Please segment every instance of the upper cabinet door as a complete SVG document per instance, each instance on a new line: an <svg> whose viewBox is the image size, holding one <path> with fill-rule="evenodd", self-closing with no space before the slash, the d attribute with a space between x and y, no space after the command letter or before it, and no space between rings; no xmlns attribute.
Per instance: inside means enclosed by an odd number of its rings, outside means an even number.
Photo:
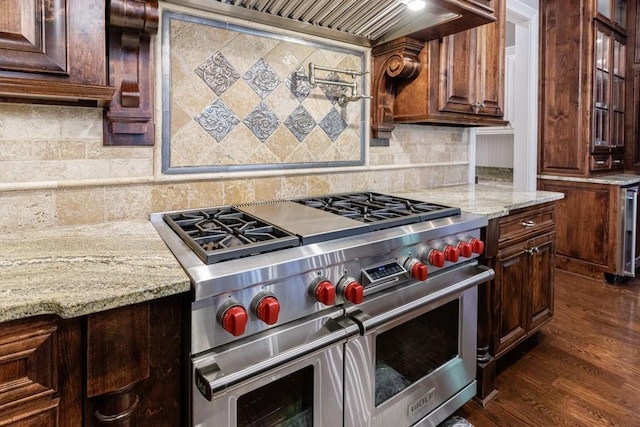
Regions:
<svg viewBox="0 0 640 427"><path fill-rule="evenodd" d="M0 97L16 98L30 100L45 99L49 102L103 104L109 101L114 90L107 86L105 15L105 1L98 0L1 0L0 5Z"/></svg>
<svg viewBox="0 0 640 427"><path fill-rule="evenodd" d="M66 49L67 30L66 11L66 3L62 0L43 2L35 0L4 0L0 6L0 69L58 74L67 74L68 61Z"/></svg>
<svg viewBox="0 0 640 427"><path fill-rule="evenodd" d="M599 21L594 21L594 84L593 107L593 136L591 149L593 153L616 151L621 151L625 144L625 103L626 47L624 38Z"/></svg>
<svg viewBox="0 0 640 427"><path fill-rule="evenodd" d="M497 7L495 13L501 13L500 18L501 24L496 23L484 25L480 27L446 37L440 47L441 74L440 99L439 112L457 112L485 116L497 117L501 119L504 115L504 68L505 54L503 10Z"/></svg>

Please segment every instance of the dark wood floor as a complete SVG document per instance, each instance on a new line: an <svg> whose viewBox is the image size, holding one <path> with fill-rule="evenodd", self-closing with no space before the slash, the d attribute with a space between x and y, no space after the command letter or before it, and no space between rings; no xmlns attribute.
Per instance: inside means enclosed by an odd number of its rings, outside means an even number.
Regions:
<svg viewBox="0 0 640 427"><path fill-rule="evenodd" d="M498 395L483 408L473 401L468 403L457 412L476 427L499 426L640 426L640 277L617 286L563 272L556 271L554 318L522 349L516 349L512 357L499 363L501 371L497 380Z"/></svg>

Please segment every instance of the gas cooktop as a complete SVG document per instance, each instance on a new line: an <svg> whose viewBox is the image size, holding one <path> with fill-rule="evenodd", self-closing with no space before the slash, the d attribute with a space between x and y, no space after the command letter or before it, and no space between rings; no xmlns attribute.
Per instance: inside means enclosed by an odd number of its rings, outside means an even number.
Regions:
<svg viewBox="0 0 640 427"><path fill-rule="evenodd" d="M164 220L205 263L209 264L287 248L356 235L373 231L441 218L460 214L461 209L372 192L357 192L242 205L217 207L163 214Z"/></svg>
<svg viewBox="0 0 640 427"><path fill-rule="evenodd" d="M298 237L280 228L259 219L234 207L220 207L164 214L164 220L189 246L205 263L209 264L226 260L299 245Z"/></svg>
<svg viewBox="0 0 640 427"><path fill-rule="evenodd" d="M423 221L460 214L460 209L427 202L423 202L394 196L370 192L353 193L323 196L298 199L294 201L311 207L370 224L369 230L382 229L405 224Z"/></svg>

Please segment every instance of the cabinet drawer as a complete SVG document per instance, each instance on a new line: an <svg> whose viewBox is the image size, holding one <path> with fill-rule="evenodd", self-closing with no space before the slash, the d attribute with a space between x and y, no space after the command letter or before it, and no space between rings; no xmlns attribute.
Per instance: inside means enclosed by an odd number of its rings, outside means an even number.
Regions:
<svg viewBox="0 0 640 427"><path fill-rule="evenodd" d="M25 408L32 402L46 400L57 403L58 371L55 361L57 333L57 324L45 321L17 321L12 323L4 324L0 336L0 390L4 391L0 395L0 425L7 412L13 412L16 408ZM58 404L52 404L53 408Z"/></svg>
<svg viewBox="0 0 640 427"><path fill-rule="evenodd" d="M607 170L611 168L611 159L610 155L606 154L600 154L596 155L592 155L590 158L590 170L592 171Z"/></svg>
<svg viewBox="0 0 640 427"><path fill-rule="evenodd" d="M624 165L624 154L615 154L611 156L611 168L614 169L622 169Z"/></svg>
<svg viewBox="0 0 640 427"><path fill-rule="evenodd" d="M542 205L517 211L500 220L499 229L499 233L500 237L499 242L500 245L524 238L528 238L539 233L548 231L554 228L554 204L549 205Z"/></svg>

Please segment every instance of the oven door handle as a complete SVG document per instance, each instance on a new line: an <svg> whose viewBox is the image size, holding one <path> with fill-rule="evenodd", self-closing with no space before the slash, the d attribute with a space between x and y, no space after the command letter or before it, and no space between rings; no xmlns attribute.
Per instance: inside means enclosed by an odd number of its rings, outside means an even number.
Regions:
<svg viewBox="0 0 640 427"><path fill-rule="evenodd" d="M218 364L215 360L215 354L210 362L195 369L195 378L196 386L206 399L211 401L215 395L232 386L262 373L281 366L295 359L298 359L313 352L335 344L341 341L346 341L348 334L346 329L338 329L333 332L313 341L303 344L281 352L260 362L251 365L243 369L230 373L224 373Z"/></svg>
<svg viewBox="0 0 640 427"><path fill-rule="evenodd" d="M472 265L473 270L473 274L456 282L455 284L438 291L432 293L396 308L372 317L360 311L353 312L352 314L366 331L393 320L435 301L439 301L460 294L469 289L494 278L495 274L494 270L483 265Z"/></svg>

